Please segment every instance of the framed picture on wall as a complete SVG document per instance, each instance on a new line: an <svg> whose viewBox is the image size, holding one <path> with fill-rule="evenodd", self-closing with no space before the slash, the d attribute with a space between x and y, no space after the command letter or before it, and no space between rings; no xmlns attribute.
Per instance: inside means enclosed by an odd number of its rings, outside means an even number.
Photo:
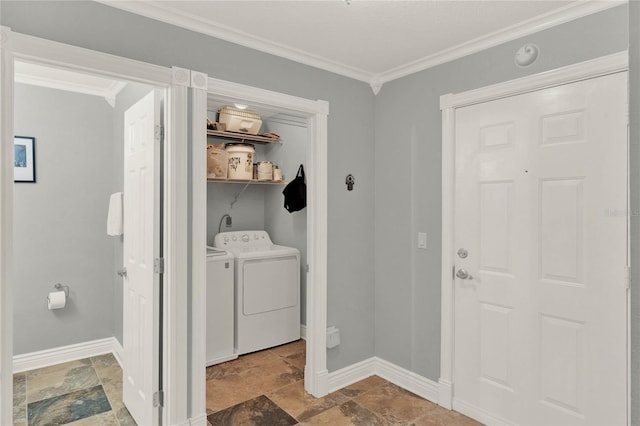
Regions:
<svg viewBox="0 0 640 426"><path fill-rule="evenodd" d="M36 181L35 168L35 137L15 136L14 139L14 182L26 182L35 183Z"/></svg>

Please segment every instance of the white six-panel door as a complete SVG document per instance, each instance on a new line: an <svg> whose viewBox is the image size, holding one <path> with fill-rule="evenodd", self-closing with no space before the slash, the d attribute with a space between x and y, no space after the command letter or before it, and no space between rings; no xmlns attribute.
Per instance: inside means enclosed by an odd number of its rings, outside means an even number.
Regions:
<svg viewBox="0 0 640 426"><path fill-rule="evenodd" d="M455 250L466 248L468 257L455 256L456 271L470 276L455 279L454 406L466 406L513 424L548 425L626 425L627 376L626 361L627 163L626 73L619 73L457 109L455 119Z"/></svg>
<svg viewBox="0 0 640 426"><path fill-rule="evenodd" d="M158 94L153 91L125 112L124 183L124 265L128 273L124 279L123 322L124 357L123 374L123 401L138 425L157 425L158 409L153 406L153 395L158 389L159 365L159 287L157 283L158 276L154 272L154 259L158 254L159 240L157 236L160 229L159 218L160 199L157 172L158 166L159 142L156 138L156 126L160 124L160 100Z"/></svg>

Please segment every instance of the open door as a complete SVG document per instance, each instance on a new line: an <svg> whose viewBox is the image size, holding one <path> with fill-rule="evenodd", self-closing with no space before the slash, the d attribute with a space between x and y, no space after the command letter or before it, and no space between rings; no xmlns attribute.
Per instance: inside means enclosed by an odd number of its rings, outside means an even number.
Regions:
<svg viewBox="0 0 640 426"><path fill-rule="evenodd" d="M124 357L123 374L123 401L138 425L158 425L160 397L160 333L161 271L155 263L161 252L161 131L161 96L155 92L151 92L125 112L124 163L124 225L123 322Z"/></svg>

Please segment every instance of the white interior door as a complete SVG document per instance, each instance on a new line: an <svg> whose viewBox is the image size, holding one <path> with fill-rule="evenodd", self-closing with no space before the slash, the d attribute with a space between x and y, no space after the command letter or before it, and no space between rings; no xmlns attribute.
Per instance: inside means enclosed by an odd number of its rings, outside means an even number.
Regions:
<svg viewBox="0 0 640 426"><path fill-rule="evenodd" d="M457 109L455 119L456 158L455 205L455 250L466 249L469 255L455 255L456 271L462 276L455 279L454 408L464 412L485 413L499 421L517 424L546 425L624 425L627 420L627 311L627 73L619 73Z"/></svg>
<svg viewBox="0 0 640 426"><path fill-rule="evenodd" d="M159 166L160 140L155 130L160 124L160 95L153 91L125 112L124 185L124 263L127 273L124 279L123 322L124 351L123 382L123 401L139 426L157 424L158 409L154 408L153 397L159 386L159 275L154 273L154 258L159 256L160 208L160 191Z"/></svg>

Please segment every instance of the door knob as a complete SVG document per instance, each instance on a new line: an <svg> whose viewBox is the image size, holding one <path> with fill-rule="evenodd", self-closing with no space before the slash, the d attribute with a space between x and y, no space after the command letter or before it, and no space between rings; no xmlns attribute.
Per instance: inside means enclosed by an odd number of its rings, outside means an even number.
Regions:
<svg viewBox="0 0 640 426"><path fill-rule="evenodd" d="M470 280L474 278L464 269L459 269L456 273L456 277L457 277L461 279L468 279Z"/></svg>

